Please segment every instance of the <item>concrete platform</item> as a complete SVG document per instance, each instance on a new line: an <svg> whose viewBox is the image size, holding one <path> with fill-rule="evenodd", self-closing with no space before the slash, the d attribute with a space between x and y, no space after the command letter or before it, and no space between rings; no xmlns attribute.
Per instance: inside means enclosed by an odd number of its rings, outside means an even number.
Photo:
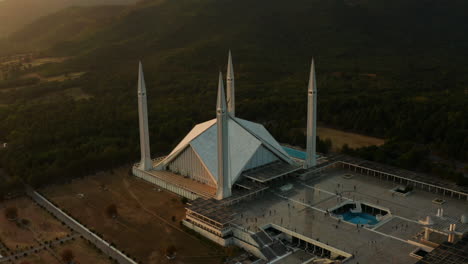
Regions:
<svg viewBox="0 0 468 264"><path fill-rule="evenodd" d="M184 176L167 171L154 170L146 171L140 170L135 165L132 169L135 176L142 178L148 181L158 185L171 185L179 190L171 189L167 189L190 199L194 199L198 197L203 197L208 199L215 197L216 193L216 188L196 181ZM193 193L194 195L187 197L183 192L189 193ZM158 184L159 181L162 184Z"/></svg>
<svg viewBox="0 0 468 264"><path fill-rule="evenodd" d="M273 163L243 172L242 176L251 180L263 183L273 180L285 175L292 173L301 169L302 167L298 165L294 165L283 162L273 162Z"/></svg>
<svg viewBox="0 0 468 264"><path fill-rule="evenodd" d="M409 196L401 196L393 194L390 190L398 185L391 182L381 181L377 178L358 174L353 174L348 171L340 169L331 169L314 179L306 181L286 181L277 183L276 188L271 187L268 193L256 200L238 204L232 207L238 214L235 223L253 231L272 223L354 255L348 263L372 264L377 263L415 263L419 260L408 255L414 250L419 247L418 243L423 226L419 221L430 215L434 217L440 205L433 204L432 200L439 196L422 190L414 190ZM338 220L326 211L346 200L363 201L381 207L388 208L391 214L389 218L372 227L358 227L354 224ZM459 221L461 215L468 212L468 201L445 197L446 202L443 206L445 214L443 218ZM294 186L292 190L282 193L278 187L292 182ZM343 177L351 173L351 177Z"/></svg>

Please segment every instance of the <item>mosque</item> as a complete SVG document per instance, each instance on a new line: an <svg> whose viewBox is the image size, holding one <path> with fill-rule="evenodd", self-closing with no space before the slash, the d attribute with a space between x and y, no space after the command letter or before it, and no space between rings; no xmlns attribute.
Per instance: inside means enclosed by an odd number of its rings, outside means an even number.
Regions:
<svg viewBox="0 0 468 264"><path fill-rule="evenodd" d="M391 263L412 264L416 263L449 264L468 263L468 188L425 175L340 154L320 155L319 159L316 152L317 88L314 62L312 59L307 94L307 122L306 151L299 157L276 141L263 125L237 117L235 113L235 82L232 58L229 52L225 93L222 73L219 76L216 110L216 118L196 125L167 156L151 158L148 124L147 99L145 84L141 62L139 66L138 89L138 100L141 160L133 166L132 171L136 177L188 199L186 214L182 224L221 246L235 246L245 249L253 259L242 263L343 263L358 264Z"/></svg>
<svg viewBox="0 0 468 264"><path fill-rule="evenodd" d="M194 199L198 197L213 198L220 200L231 197L234 189L246 189L245 182L264 183L290 174L303 168L308 168L316 165L316 116L317 94L313 61L310 75L308 95L307 146L307 160L303 162L291 157L266 129L263 125L236 117L235 112L235 87L234 72L231 53L229 52L226 83L227 87L227 96L225 96L224 83L221 71L219 75L219 79L216 112L216 118L196 125L168 155L155 160L151 160L148 126L146 90L141 62L139 67L138 98L141 156L141 162L134 167L134 173L138 176L155 177L153 182L157 184L162 182L163 187L170 186L170 190L190 199Z"/></svg>

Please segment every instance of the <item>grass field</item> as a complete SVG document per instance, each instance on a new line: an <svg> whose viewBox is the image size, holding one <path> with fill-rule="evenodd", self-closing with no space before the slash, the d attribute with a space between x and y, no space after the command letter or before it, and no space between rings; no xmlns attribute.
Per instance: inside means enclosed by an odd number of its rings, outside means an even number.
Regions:
<svg viewBox="0 0 468 264"><path fill-rule="evenodd" d="M30 63L32 67L39 66L44 64L53 63L59 63L63 62L68 59L70 58L68 57L46 57L42 58L39 58L31 60L33 61L28 62L29 65ZM13 59L7 60L0 62L0 65L5 65L15 63L23 62L23 60L22 59L27 57L27 55L23 55L25 56L17 56L19 57ZM2 59L4 58L0 58L0 60Z"/></svg>
<svg viewBox="0 0 468 264"><path fill-rule="evenodd" d="M52 239L65 237L70 232L66 226L62 225L59 221L55 219L47 212L34 203L29 198L24 197L6 201L0 204L0 209L2 213L0 216L0 238L5 245L12 250L20 249L32 246L40 245L38 241L47 241ZM30 223L25 226L18 225L17 223L7 220L3 212L7 207L16 207L18 211L18 220L26 220Z"/></svg>
<svg viewBox="0 0 468 264"><path fill-rule="evenodd" d="M15 97L15 93L24 94L30 93L34 93L36 89L41 89L41 84L45 84L53 82L60 83L74 80L79 78L85 74L85 72L73 72L65 74L50 76L46 77L36 72L32 72L24 75L20 78L25 79L36 78L40 81L38 83L27 85L18 85L0 89L0 99L4 94L5 98L11 97ZM67 98L71 98L76 101L81 100L86 100L92 98L93 96L83 91L82 87L72 87L70 88L62 88L58 90L56 88L55 90L38 93L32 98L29 98L28 101L32 103L51 103L63 100ZM8 106L8 103L3 105Z"/></svg>
<svg viewBox="0 0 468 264"><path fill-rule="evenodd" d="M52 253L48 251L42 250L36 253L32 254L31 254L26 257L21 258L14 262L16 264L21 264L24 262L34 264L62 264L58 255L56 256L52 255Z"/></svg>
<svg viewBox="0 0 468 264"><path fill-rule="evenodd" d="M49 63L59 63L64 61L70 58L68 57L44 57L46 58L42 58L34 59L31 63L33 67L38 66Z"/></svg>
<svg viewBox="0 0 468 264"><path fill-rule="evenodd" d="M61 258L61 254L66 250L71 250L74 256L73 263L78 264L112 264L112 263L105 254L102 253L95 248L85 240L81 238L77 238L76 240L66 242L52 247L52 251L42 250L36 253L28 255L27 257L22 258L17 261L17 263L21 264L24 260L32 264L64 264Z"/></svg>
<svg viewBox="0 0 468 264"><path fill-rule="evenodd" d="M72 87L74 88L70 88L55 92L49 93L34 99L33 101L39 103L49 103L56 102L60 100L64 100L67 98L71 98L76 101L82 100L86 100L92 98L93 96L86 93L79 87Z"/></svg>
<svg viewBox="0 0 468 264"><path fill-rule="evenodd" d="M348 146L352 148L356 148L374 145L378 146L384 144L384 140L377 138L363 135L339 130L330 128L324 127L319 126L317 130L318 136L322 139L330 139L332 142L332 151L339 151L344 144L348 144Z"/></svg>
<svg viewBox="0 0 468 264"><path fill-rule="evenodd" d="M104 254L97 249L91 244L85 240L80 238L75 241L69 244L65 244L61 246L54 250L56 253L60 254L66 249L70 250L74 253L75 257L74 264L86 264L91 263L96 264L100 264L113 263L109 259L107 255Z"/></svg>
<svg viewBox="0 0 468 264"><path fill-rule="evenodd" d="M22 76L21 78L37 78L41 80L41 82L55 82L53 81L62 82L68 80L72 80L81 77L86 72L73 72L66 74L59 75L47 77L45 77L39 74L40 73L29 73Z"/></svg>
<svg viewBox="0 0 468 264"><path fill-rule="evenodd" d="M0 239L3 245L0 245L1 255L6 256L13 255L19 253L22 255L24 250L37 249L34 253L23 256L12 262L7 263L22 263L25 261L32 264L62 264L61 255L65 249L70 249L73 253L75 257L74 264L86 264L90 263L103 264L112 264L108 257L99 251L93 246L63 225L46 211L37 205L30 199L26 197L22 197L0 203L0 208L1 212L0 219ZM15 207L18 211L18 221L27 220L28 224L22 226L13 221L7 220L4 214L4 210L10 207ZM42 242L51 241L55 244L49 249L42 249ZM69 235L75 236L75 239L59 243L56 239L64 238ZM6 246L9 250L3 247Z"/></svg>
<svg viewBox="0 0 468 264"><path fill-rule="evenodd" d="M102 173L80 180L76 180L70 184L54 186L41 190L43 194L90 228L103 235L104 239L116 245L120 250L124 251L143 263L164 263L168 262L163 252L170 245L174 245L177 249L177 258L170 263L220 263L224 251L218 246L206 241L198 239L182 230L179 223L184 216L185 210L180 197L168 192L163 191L128 174L129 167L125 167L108 173ZM112 204L116 204L118 213L118 218L114 219L106 215L106 208Z"/></svg>

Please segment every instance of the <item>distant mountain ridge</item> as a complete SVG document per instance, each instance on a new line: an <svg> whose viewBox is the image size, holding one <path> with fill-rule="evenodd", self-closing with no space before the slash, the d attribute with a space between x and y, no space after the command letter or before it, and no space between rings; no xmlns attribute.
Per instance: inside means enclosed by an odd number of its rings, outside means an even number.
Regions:
<svg viewBox="0 0 468 264"><path fill-rule="evenodd" d="M133 4L139 0L4 0L0 2L0 37L6 37L12 33L18 31L23 27L39 18L53 13L65 8L72 6L84 6L107 5L124 5Z"/></svg>

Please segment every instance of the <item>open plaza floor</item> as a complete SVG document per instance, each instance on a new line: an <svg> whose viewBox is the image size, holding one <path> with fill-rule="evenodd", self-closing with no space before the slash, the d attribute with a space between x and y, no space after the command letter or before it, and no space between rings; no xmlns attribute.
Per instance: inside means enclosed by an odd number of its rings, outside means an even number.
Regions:
<svg viewBox="0 0 468 264"><path fill-rule="evenodd" d="M289 179L275 182L276 187L271 188L264 196L232 206L233 210L237 213L234 223L254 232L258 231L271 224L280 226L298 234L326 244L337 249L348 253L354 256L348 263L416 263L418 259L411 257L410 253L420 247L426 247L419 241L424 231L424 225L419 222L428 216L440 222L459 222L461 215L468 213L468 201L439 195L425 191L416 189L406 196L390 191L399 185L393 182L383 181L371 176L351 173L346 170L334 168L326 171L307 180ZM331 209L348 202L359 202L374 206L389 213L376 224L371 226L363 226L343 221L330 213ZM435 198L446 200L443 205L432 203ZM436 216L438 208L443 208L444 212L443 218ZM456 227L462 230L468 228L466 224L460 224ZM280 188L291 183L293 188ZM298 259L306 259L304 256Z"/></svg>

